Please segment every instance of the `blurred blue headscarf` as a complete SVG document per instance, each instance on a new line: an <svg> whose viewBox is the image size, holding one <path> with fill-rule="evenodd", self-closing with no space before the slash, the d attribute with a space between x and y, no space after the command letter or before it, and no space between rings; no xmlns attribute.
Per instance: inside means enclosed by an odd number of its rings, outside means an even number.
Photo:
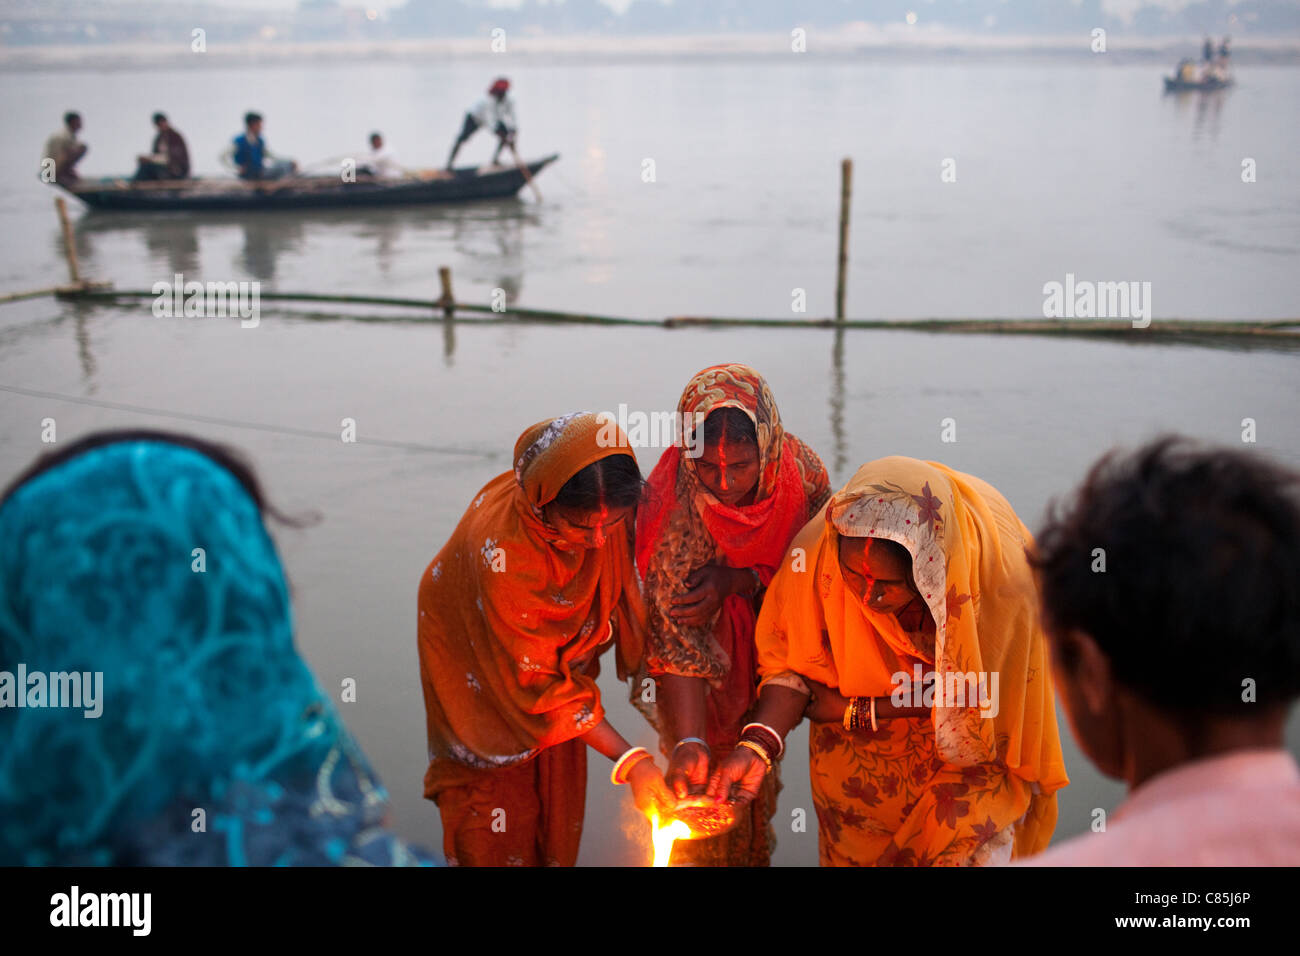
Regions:
<svg viewBox="0 0 1300 956"><path fill-rule="evenodd" d="M163 440L126 440L93 448L32 477L0 507L0 672L18 673L101 672L100 716L85 708L0 706L0 865L299 865L428 863L428 856L403 844L380 825L388 797L293 645L290 598L281 564L254 500L234 474L195 450Z"/></svg>

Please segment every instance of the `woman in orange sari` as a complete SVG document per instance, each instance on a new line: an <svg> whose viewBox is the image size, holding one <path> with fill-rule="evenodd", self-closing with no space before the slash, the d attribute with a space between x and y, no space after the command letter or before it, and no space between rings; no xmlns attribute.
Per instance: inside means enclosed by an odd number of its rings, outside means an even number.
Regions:
<svg viewBox="0 0 1300 956"><path fill-rule="evenodd" d="M826 471L816 453L785 429L766 381L749 366L733 364L708 367L690 380L679 402L680 443L666 450L651 476L637 531L637 564L645 576L649 627L646 669L657 680L657 705L647 708L637 681L632 696L660 732L662 750L670 757L668 780L678 798L705 793L710 765L734 748L758 693L754 633L759 594L772 579L792 537L822 507L831 492ZM771 825L779 784L775 773L733 830L708 839L677 842L672 862L700 865L768 865L774 841Z"/></svg>
<svg viewBox="0 0 1300 956"><path fill-rule="evenodd" d="M451 865L573 865L577 858L585 805L587 745L616 761L612 780L630 783L639 808L670 810L675 801L646 749L631 747L605 719L596 683L597 657L612 642L617 644L620 677L638 665L643 648L644 614L633 562L633 522L643 480L624 434L592 413L577 413L535 424L521 435L514 449L514 469L490 481L475 498L453 534L422 576L419 591L418 647L426 711L430 762L425 777L425 796L438 803L443 823L445 853Z"/></svg>
<svg viewBox="0 0 1300 956"><path fill-rule="evenodd" d="M782 737L806 714L810 719L810 767L822 865L989 865L1044 850L1056 823L1056 790L1067 784L1032 573L1024 552L1032 537L1006 501L990 484L937 463L892 456L865 465L796 538L767 595L756 636L762 685L756 720L769 729L751 730L710 781L710 796L745 801L758 791Z"/></svg>

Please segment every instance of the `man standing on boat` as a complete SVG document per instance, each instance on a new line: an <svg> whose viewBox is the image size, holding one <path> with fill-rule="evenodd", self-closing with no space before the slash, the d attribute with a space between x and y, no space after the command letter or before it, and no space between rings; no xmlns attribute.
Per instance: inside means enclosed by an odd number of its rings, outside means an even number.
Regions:
<svg viewBox="0 0 1300 956"><path fill-rule="evenodd" d="M465 116L463 127L451 151L447 165L449 171L453 166L455 158L462 144L480 128L486 126L499 138L492 160L492 166L497 164L501 150L507 146L514 150L517 131L513 100L508 96L510 83L506 78L497 78L488 90L488 95L477 103Z"/></svg>
<svg viewBox="0 0 1300 956"><path fill-rule="evenodd" d="M158 131L152 143L150 155L138 156L138 168L134 178L137 181L186 179L190 174L190 164L187 147L181 134L171 127L165 115L161 112L153 114L152 121Z"/></svg>
<svg viewBox="0 0 1300 956"><path fill-rule="evenodd" d="M263 118L259 113L251 112L245 115L245 132L236 137L222 157L227 164L234 166L240 179L249 180L277 179L296 171L296 164L291 160L274 156L261 136Z"/></svg>
<svg viewBox="0 0 1300 956"><path fill-rule="evenodd" d="M46 140L42 160L52 160L54 164L55 182L65 184L78 181L79 177L75 170L75 166L88 150L88 146L76 138L82 126L81 116L75 112L66 112L64 116L64 129L53 134Z"/></svg>

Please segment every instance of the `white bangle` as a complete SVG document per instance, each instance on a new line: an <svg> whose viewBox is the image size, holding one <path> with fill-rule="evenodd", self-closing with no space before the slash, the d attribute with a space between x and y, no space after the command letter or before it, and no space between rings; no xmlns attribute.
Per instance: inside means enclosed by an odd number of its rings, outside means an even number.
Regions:
<svg viewBox="0 0 1300 956"><path fill-rule="evenodd" d="M876 705L874 696L870 698L870 712L871 728L873 732L877 732Z"/></svg>
<svg viewBox="0 0 1300 956"><path fill-rule="evenodd" d="M711 753L711 749L706 741L699 737L692 736L680 739L673 748L673 754L675 754L677 749L688 743L696 743L702 746Z"/></svg>
<svg viewBox="0 0 1300 956"><path fill-rule="evenodd" d="M647 757L651 756L645 747L636 746L628 749L616 762L611 772L611 782L615 785L620 785L626 782L626 778L620 779L620 773L629 762L637 759L638 754Z"/></svg>

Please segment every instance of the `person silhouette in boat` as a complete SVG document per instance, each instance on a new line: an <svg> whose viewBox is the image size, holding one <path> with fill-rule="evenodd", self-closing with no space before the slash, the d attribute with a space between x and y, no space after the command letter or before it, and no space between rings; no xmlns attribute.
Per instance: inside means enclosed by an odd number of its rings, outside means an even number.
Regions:
<svg viewBox="0 0 1300 956"><path fill-rule="evenodd" d="M152 120L157 132L148 155L139 156L137 172L134 177L136 181L186 179L191 171L186 143L180 133L172 127L164 113L158 112L153 115Z"/></svg>
<svg viewBox="0 0 1300 956"><path fill-rule="evenodd" d="M54 181L63 184L76 182L79 178L75 167L88 150L88 146L76 137L83 125L79 113L70 111L64 114L64 128L51 135L45 143L42 159L52 161L54 165Z"/></svg>
<svg viewBox="0 0 1300 956"><path fill-rule="evenodd" d="M250 112L245 115L245 132L235 138L222 157L226 164L234 167L239 178L246 180L260 180L277 179L295 172L297 168L295 161L273 155L261 135L263 118L259 113Z"/></svg>
<svg viewBox="0 0 1300 956"><path fill-rule="evenodd" d="M358 175L374 179L401 179L405 174L391 148L387 147L381 133L376 131L369 136L371 150L364 164L357 168Z"/></svg>
<svg viewBox="0 0 1300 956"><path fill-rule="evenodd" d="M492 165L496 165L502 149L508 146L513 152L517 135L517 127L513 101L508 94L510 84L506 78L497 78L487 91L487 95L466 113L461 131L451 150L446 169L451 170L460 147L481 127L488 126L499 139L492 160Z"/></svg>

